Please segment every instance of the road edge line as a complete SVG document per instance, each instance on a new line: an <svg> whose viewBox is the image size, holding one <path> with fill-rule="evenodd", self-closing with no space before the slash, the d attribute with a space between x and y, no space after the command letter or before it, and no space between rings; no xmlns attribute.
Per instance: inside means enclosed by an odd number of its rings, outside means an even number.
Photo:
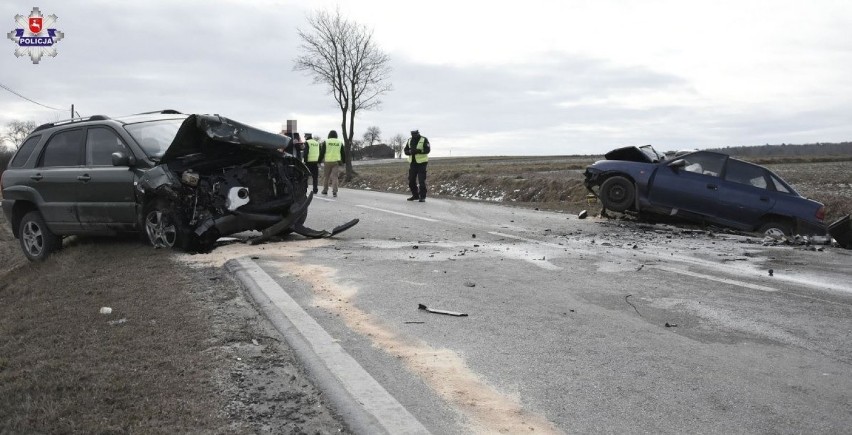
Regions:
<svg viewBox="0 0 852 435"><path fill-rule="evenodd" d="M262 312L294 350L311 378L329 398L335 409L352 431L358 434L429 434L428 430L331 337L277 282L248 257L228 260L224 266L243 286Z"/></svg>

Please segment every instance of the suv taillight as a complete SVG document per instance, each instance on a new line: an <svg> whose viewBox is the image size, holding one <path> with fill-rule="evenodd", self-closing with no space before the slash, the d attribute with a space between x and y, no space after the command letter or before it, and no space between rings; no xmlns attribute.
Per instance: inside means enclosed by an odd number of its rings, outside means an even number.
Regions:
<svg viewBox="0 0 852 435"><path fill-rule="evenodd" d="M825 206L822 206L817 210L816 215L816 219L820 221L823 221L825 217Z"/></svg>

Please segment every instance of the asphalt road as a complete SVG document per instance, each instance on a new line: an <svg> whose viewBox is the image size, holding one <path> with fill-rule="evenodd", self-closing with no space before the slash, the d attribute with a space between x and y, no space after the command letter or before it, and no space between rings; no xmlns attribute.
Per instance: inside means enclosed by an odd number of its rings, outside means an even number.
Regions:
<svg viewBox="0 0 852 435"><path fill-rule="evenodd" d="M257 261L375 378L433 433L505 432L666 433L849 433L852 419L852 251L783 246L767 248L753 238L610 220L578 220L576 216L486 204L429 198L425 203L407 202L403 195L341 189L339 198L317 196L312 204L306 225L319 229L329 228L355 217L362 219L356 227L330 240L303 240L297 236L259 253ZM417 309L419 305L469 314L465 318L436 314Z"/></svg>

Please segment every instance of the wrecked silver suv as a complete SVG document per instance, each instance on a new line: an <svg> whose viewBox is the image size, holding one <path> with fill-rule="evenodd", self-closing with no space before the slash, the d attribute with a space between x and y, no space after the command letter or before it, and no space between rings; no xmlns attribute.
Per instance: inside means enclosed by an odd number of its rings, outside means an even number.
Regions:
<svg viewBox="0 0 852 435"><path fill-rule="evenodd" d="M102 116L46 124L39 127L25 140L2 176L3 210L27 257L39 261L61 246L61 236L141 231L154 247L174 247L191 251L210 251L220 236L251 230L263 231L253 242L262 241L276 235L294 232L310 237L326 237L349 228L358 222L353 220L329 232L312 230L303 226L313 194L307 194L309 171L302 161L284 151L291 140L287 137L262 131L217 115L185 115L169 110L114 119Z"/></svg>

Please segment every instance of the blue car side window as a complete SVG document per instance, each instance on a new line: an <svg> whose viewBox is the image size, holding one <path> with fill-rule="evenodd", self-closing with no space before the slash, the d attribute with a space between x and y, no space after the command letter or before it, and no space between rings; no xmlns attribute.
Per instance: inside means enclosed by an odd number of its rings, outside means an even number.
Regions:
<svg viewBox="0 0 852 435"><path fill-rule="evenodd" d="M686 155L682 157L685 162L684 171L711 176L718 177L721 172L727 156L718 154L698 152Z"/></svg>
<svg viewBox="0 0 852 435"><path fill-rule="evenodd" d="M768 189L768 185L765 172L763 168L730 158L726 169L725 180L764 189Z"/></svg>

